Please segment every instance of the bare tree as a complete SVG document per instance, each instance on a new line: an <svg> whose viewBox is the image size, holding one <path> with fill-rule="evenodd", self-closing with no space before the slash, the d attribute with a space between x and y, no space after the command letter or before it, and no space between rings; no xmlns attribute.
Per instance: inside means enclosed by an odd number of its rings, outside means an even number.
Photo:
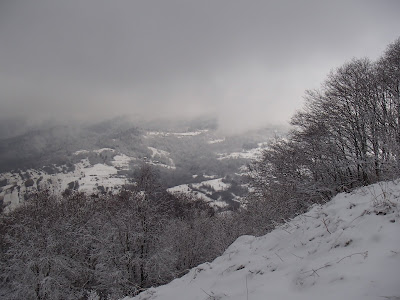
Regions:
<svg viewBox="0 0 400 300"><path fill-rule="evenodd" d="M262 158L250 165L250 173L252 192L250 196L249 208L256 208L255 215L259 212L260 202L266 205L264 222L274 223L300 212L311 203L325 201L338 192L375 182L379 180L394 178L400 174L399 162L400 136L400 95L399 91L400 71L400 39L389 46L383 57L376 63L366 59L354 59L331 72L320 89L306 92L304 108L293 116L291 123L294 127L286 139L276 141L263 153Z"/></svg>

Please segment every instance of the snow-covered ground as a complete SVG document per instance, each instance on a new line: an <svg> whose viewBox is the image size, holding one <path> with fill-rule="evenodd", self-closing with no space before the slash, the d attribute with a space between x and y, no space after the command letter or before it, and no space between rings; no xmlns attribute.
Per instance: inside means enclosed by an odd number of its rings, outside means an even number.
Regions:
<svg viewBox="0 0 400 300"><path fill-rule="evenodd" d="M216 175L211 175L203 174L203 176L204 178L213 179L217 177Z"/></svg>
<svg viewBox="0 0 400 300"><path fill-rule="evenodd" d="M263 237L243 236L239 238L219 257L212 262L200 265L181 278L161 287L150 289L134 298L125 297L124 300L163 300L190 299L203 300L207 299L254 300L268 299L291 300L349 299L354 300L400 299L400 182L381 183L360 189L348 194L339 194L328 203L322 206L315 206L308 212L299 216Z"/></svg>
<svg viewBox="0 0 400 300"><path fill-rule="evenodd" d="M188 184L183 184L178 186L177 186L167 189L168 192L173 193L181 193L190 195L195 197L201 199L207 203L212 207L217 208L222 208L227 206L228 204L227 203L223 201L215 200L209 197L209 193L202 191L193 190Z"/></svg>
<svg viewBox="0 0 400 300"><path fill-rule="evenodd" d="M241 151L241 152L221 153L218 154L218 158L219 160L228 159L236 159L241 158L253 160L254 159L258 159L262 153L262 151L266 149L270 143L266 142L264 143L258 143L256 148Z"/></svg>
<svg viewBox="0 0 400 300"><path fill-rule="evenodd" d="M115 152L115 150L110 148L102 148L100 149L95 150L92 152L98 153L98 154L106 151Z"/></svg>
<svg viewBox="0 0 400 300"><path fill-rule="evenodd" d="M193 184L192 183L193 187L200 189L206 187L206 188L209 187L214 190L217 191L223 191L229 188L230 186L231 185L223 182L223 178L217 178L219 179L214 179L201 182L202 183Z"/></svg>
<svg viewBox="0 0 400 300"><path fill-rule="evenodd" d="M171 166L160 162L150 161L147 162L147 163L153 166L161 167L164 168L169 169L173 169L173 170L177 168L175 166Z"/></svg>
<svg viewBox="0 0 400 300"><path fill-rule="evenodd" d="M148 147L148 149L152 151L151 157L154 159L157 159L157 157L163 159L168 162L168 164L164 164L160 162L156 161L149 161L150 164L157 166L159 166L170 169L176 169L175 164L172 158L170 158L170 153L166 151L154 148L155 147Z"/></svg>
<svg viewBox="0 0 400 300"><path fill-rule="evenodd" d="M225 138L221 138L223 139L217 139L211 140L206 143L210 144L221 143L225 141Z"/></svg>
<svg viewBox="0 0 400 300"><path fill-rule="evenodd" d="M207 180L199 183L189 184L184 184L169 188L167 191L171 193L183 193L194 196L203 200L211 206L217 208L223 208L229 205L224 201L219 200L215 200L210 197L214 192L225 191L230 187L230 184L224 183L222 177L217 179Z"/></svg>
<svg viewBox="0 0 400 300"><path fill-rule="evenodd" d="M78 163L74 164L74 171L66 171L62 166L54 167L59 171L54 174L50 174L43 170L30 169L20 173L14 173L8 172L0 174L0 181L7 181L6 185L0 188L0 195L7 210L12 210L22 203L26 194L34 193L41 190L48 190L56 194L60 194L68 188L88 193L97 193L104 188L104 191L118 192L122 186L128 182L127 178L118 175L118 170L126 170L132 158L122 154L114 156L111 162L112 166L100 163L91 165L87 158L83 159ZM93 151L93 152L100 153L113 150L108 148ZM86 150L81 150L75 155L90 153Z"/></svg>
<svg viewBox="0 0 400 300"><path fill-rule="evenodd" d="M87 150L79 150L77 151L76 151L72 154L76 155L87 154L91 152Z"/></svg>
<svg viewBox="0 0 400 300"><path fill-rule="evenodd" d="M133 161L134 159L124 154L120 154L113 157L113 161L111 161L112 165L121 170L127 170L129 169L129 165L132 159Z"/></svg>
<svg viewBox="0 0 400 300"><path fill-rule="evenodd" d="M147 134L147 138L149 136L175 136L179 138L184 137L195 136L208 132L209 130L205 129L207 130L201 130L189 132L170 132L152 131L148 131L145 136L145 138Z"/></svg>
<svg viewBox="0 0 400 300"><path fill-rule="evenodd" d="M168 152L163 150L157 149L153 147L148 147L152 152L152 157L157 156L155 155L164 156L168 156L171 154Z"/></svg>

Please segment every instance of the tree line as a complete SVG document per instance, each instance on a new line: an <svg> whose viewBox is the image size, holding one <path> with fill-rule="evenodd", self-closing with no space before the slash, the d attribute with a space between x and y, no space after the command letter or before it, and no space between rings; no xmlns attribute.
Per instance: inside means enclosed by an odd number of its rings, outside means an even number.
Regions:
<svg viewBox="0 0 400 300"><path fill-rule="evenodd" d="M264 207L260 216L269 224L281 221L307 208L312 203L326 201L339 192L346 191L382 180L387 180L398 177L400 172L400 38L390 44L382 56L376 62L366 58L351 60L330 73L319 89L306 91L304 108L296 113L290 121L293 128L286 138L274 141L263 154L261 159L250 165L251 184L253 192L250 198L254 200L250 205Z"/></svg>

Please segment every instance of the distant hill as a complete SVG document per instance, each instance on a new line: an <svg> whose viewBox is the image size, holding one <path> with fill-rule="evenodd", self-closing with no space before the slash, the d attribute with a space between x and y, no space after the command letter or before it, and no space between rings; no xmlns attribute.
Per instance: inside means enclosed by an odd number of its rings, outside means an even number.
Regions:
<svg viewBox="0 0 400 300"><path fill-rule="evenodd" d="M0 140L0 200L7 209L17 206L30 195L42 190L48 189L56 193L69 193L73 191L82 191L90 194L105 193L116 193L125 185L133 183L134 172L145 162L157 170L163 184L172 192L185 192L204 199L217 209L232 209L240 206L240 199L248 191L243 178L247 164L258 155L271 139L285 134L285 128L275 127L265 128L235 135L227 136L218 131L215 119L198 119L191 121L146 121L141 125L137 122L132 122L122 118L115 119L88 125L54 125L29 131L23 134ZM223 184L224 190L209 183L210 179Z"/></svg>

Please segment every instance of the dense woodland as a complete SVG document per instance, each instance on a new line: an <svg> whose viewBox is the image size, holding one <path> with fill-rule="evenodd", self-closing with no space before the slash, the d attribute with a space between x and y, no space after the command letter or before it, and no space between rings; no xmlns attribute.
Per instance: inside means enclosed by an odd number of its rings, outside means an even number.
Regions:
<svg viewBox="0 0 400 300"><path fill-rule="evenodd" d="M117 299L126 295L134 295L146 288L166 283L200 263L214 259L241 234L264 234L276 225L302 212L314 203L326 202L337 193L382 180L388 180L398 177L400 173L400 44L399 39L389 46L381 58L375 63L366 58L354 59L333 71L318 90L306 92L306 107L292 117L293 128L288 137L274 141L260 159L249 165L249 181L252 192L248 195L246 207L234 212L217 213L202 202L184 195L173 195L166 193L155 172L145 164L135 176L136 184L114 196L91 197L79 193L63 197L52 196L46 193L37 194L19 208L0 217L0 298L5 299Z"/></svg>
<svg viewBox="0 0 400 300"><path fill-rule="evenodd" d="M173 195L166 193L159 184L156 174L150 167L143 165L136 179L137 184L115 196L90 197L80 193L65 197L57 197L44 193L38 194L25 204L1 219L1 274L2 284L1 295L2 299L85 299L91 293L95 293L105 299L117 299L126 295L133 295L148 287L165 283L183 274L189 269L205 261L211 260L222 253L226 246L238 236L231 215L216 215L214 210L201 200L191 199L184 195Z"/></svg>

